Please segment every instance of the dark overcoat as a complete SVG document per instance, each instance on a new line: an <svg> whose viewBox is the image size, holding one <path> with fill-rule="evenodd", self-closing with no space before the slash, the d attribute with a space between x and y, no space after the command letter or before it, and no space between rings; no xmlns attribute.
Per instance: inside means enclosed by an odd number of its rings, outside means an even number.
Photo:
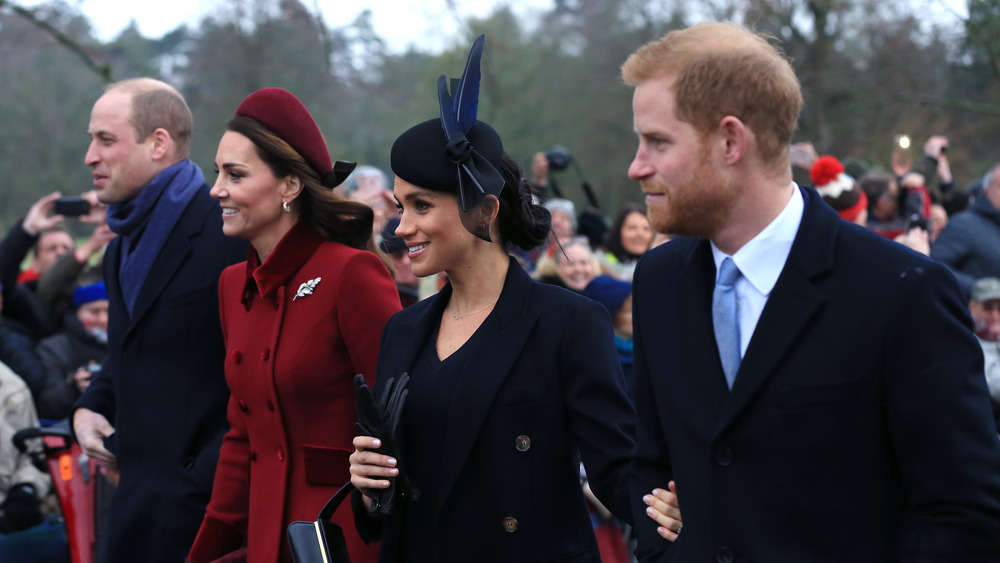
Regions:
<svg viewBox="0 0 1000 563"><path fill-rule="evenodd" d="M971 331L969 315L955 280L945 267L839 218L812 189L801 189L806 208L787 261L765 305L730 392L727 386L714 338L711 305L716 271L708 240L679 239L652 250L639 262L634 281L637 456L633 499L641 561L699 561L788 563L916 561L1000 561L1000 444L991 420L981 351ZM663 541L643 513L642 494L675 478L684 525L676 544Z"/></svg>
<svg viewBox="0 0 1000 563"><path fill-rule="evenodd" d="M407 554L407 561L599 561L599 554L579 482L579 463L581 458L595 494L615 513L628 517L628 482L633 442L634 413L626 396L609 316L601 305L565 289L533 282L512 258L497 306L479 329L487 331L478 348L471 353L449 400L447 428L436 451L420 452L419 456L443 456L438 502L433 511L433 553ZM388 379L410 370L424 346L434 345L431 337L452 293L450 284L436 295L401 311L391 319L383 332L375 391L378 396ZM395 517L385 521L381 531L358 512L364 510L355 494L355 514L363 537L382 540L381 562L400 561L401 521Z"/></svg>
<svg viewBox="0 0 1000 563"><path fill-rule="evenodd" d="M109 354L102 370L75 405L103 414L117 430L105 443L116 456L122 477L111 500L106 562L134 561L176 563L186 556L200 524L209 498L222 438L227 429L226 406L229 395L223 372L224 348L219 320L218 283L223 268L246 258L247 242L224 236L220 208L205 184L186 208L166 240L139 293L131 317L126 310L119 279L122 237L111 240L104 256L104 274L109 300Z"/></svg>

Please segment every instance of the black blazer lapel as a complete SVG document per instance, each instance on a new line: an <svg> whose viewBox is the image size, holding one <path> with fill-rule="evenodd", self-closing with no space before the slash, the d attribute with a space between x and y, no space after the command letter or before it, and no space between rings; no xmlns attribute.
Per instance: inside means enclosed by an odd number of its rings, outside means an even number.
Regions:
<svg viewBox="0 0 1000 563"><path fill-rule="evenodd" d="M392 354L380 354L378 370L381 378L395 377L404 372L410 371L419 353L427 345L451 293L451 284L446 284L438 293L398 313L398 321L389 320L399 324L393 327L391 335L394 340L391 344ZM386 350L386 342L381 344Z"/></svg>
<svg viewBox="0 0 1000 563"><path fill-rule="evenodd" d="M802 221L785 265L765 305L739 370L729 397L719 421L717 435L726 430L777 370L790 349L797 344L806 326L822 308L826 300L825 296L812 282L813 278L834 269L834 250L840 218L819 197L812 189L800 189L806 204Z"/></svg>
<svg viewBox="0 0 1000 563"><path fill-rule="evenodd" d="M481 328L491 331L467 361L454 392L443 449L446 453L441 475L441 493L435 511L435 517L440 511L469 456L491 407L494 398L511 368L518 358L538 317L538 313L527 309L532 281L512 258L508 271L503 292L491 317Z"/></svg>

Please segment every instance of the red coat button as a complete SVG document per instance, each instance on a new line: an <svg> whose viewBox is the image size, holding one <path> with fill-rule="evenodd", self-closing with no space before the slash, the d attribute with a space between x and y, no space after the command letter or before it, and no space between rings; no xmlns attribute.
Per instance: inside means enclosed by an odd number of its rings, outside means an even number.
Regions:
<svg viewBox="0 0 1000 563"><path fill-rule="evenodd" d="M243 400L239 400L238 405L240 410L245 413L248 411L247 403Z"/></svg>
<svg viewBox="0 0 1000 563"><path fill-rule="evenodd" d="M260 356L262 361L267 361L269 358L270 354L270 350L266 347L262 352Z"/></svg>
<svg viewBox="0 0 1000 563"><path fill-rule="evenodd" d="M279 461L284 461L285 457L285 456L282 449L279 448L277 452L277 457Z"/></svg>
<svg viewBox="0 0 1000 563"><path fill-rule="evenodd" d="M257 459L257 455L255 451L256 450L251 449L249 453L249 455L251 462L255 462Z"/></svg>
<svg viewBox="0 0 1000 563"><path fill-rule="evenodd" d="M269 399L266 404L268 411L273 412L275 411L275 406L273 402Z"/></svg>
<svg viewBox="0 0 1000 563"><path fill-rule="evenodd" d="M242 359L242 354L240 350L234 350L231 355L233 362L237 364L241 363Z"/></svg>

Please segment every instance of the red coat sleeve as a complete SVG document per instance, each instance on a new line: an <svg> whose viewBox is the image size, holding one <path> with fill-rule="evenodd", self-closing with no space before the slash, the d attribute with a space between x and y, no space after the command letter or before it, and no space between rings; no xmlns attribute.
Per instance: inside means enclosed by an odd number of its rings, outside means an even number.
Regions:
<svg viewBox="0 0 1000 563"><path fill-rule="evenodd" d="M338 313L342 336L355 369L364 375L369 387L374 388L379 345L383 328L390 317L401 309L398 292L392 279L384 265L373 253L358 253L351 257L343 270L345 274L339 284Z"/></svg>

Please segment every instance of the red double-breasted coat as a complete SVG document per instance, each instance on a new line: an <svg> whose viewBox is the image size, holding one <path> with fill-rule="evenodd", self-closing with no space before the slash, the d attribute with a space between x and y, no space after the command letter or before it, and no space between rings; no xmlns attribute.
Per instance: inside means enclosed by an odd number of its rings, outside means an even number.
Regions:
<svg viewBox="0 0 1000 563"><path fill-rule="evenodd" d="M190 557L196 563L212 560L238 549L246 539L248 562L291 562L286 533L288 523L298 520L314 520L322 506L341 485L349 481L349 461L356 422L352 386L355 373L363 373L371 386L375 378L379 341L384 323L400 308L398 294L389 273L376 255L324 240L307 225L300 222L289 231L262 265L252 247L248 261L225 269L220 280L220 309L226 346L225 372L231 395L227 413L231 427L223 440L210 503ZM365 546L355 533L350 504L344 502L333 518L344 530L352 561L376 561L378 546Z"/></svg>

